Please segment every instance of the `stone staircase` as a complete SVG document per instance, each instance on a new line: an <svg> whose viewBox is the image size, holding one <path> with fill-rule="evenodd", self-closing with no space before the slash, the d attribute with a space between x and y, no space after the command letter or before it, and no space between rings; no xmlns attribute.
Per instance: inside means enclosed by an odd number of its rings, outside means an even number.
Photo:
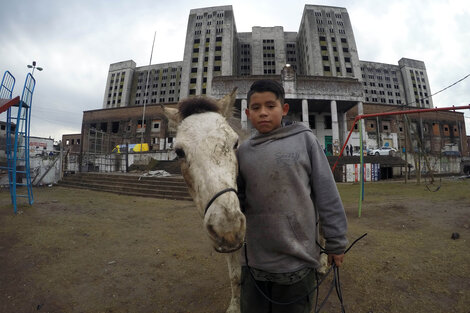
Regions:
<svg viewBox="0 0 470 313"><path fill-rule="evenodd" d="M140 176L135 174L113 173L76 173L64 177L57 185L72 188L77 188L116 193L124 195L149 197L170 199L175 200L181 200L192 201L185 183L181 175L177 175L166 177L160 177Z"/></svg>

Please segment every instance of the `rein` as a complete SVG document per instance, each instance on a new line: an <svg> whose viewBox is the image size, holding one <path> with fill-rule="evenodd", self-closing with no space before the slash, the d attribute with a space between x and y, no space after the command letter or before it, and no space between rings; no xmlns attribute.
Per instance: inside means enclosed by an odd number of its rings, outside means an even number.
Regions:
<svg viewBox="0 0 470 313"><path fill-rule="evenodd" d="M312 290L308 291L305 295L287 302L279 302L274 300L264 293L258 285L256 280L251 270L251 268L248 264L247 247L246 241L244 244L245 262L248 269L251 277L254 282L255 286L258 291L265 299L274 304L279 305L290 305L295 303L303 299L313 293L317 290L317 299L318 301L318 290L320 286L333 270L333 279L328 292L326 296L321 304L317 310L317 302L315 300L314 312L319 313L323 306L324 306L332 291L334 287L335 288L341 307L341 312L345 313L342 293L341 289L341 285L339 275L339 269L333 260L332 265L326 274L319 281L317 277L317 283ZM344 254L346 254L356 243L367 235L367 232L354 241L345 251ZM322 253L324 252L324 248L320 248L323 250Z"/></svg>
<svg viewBox="0 0 470 313"><path fill-rule="evenodd" d="M223 194L231 191L236 193L237 195L237 190L233 188L229 187L231 188L227 188L220 191L213 196L206 206L205 210L204 211L204 216L205 216L209 208L216 199Z"/></svg>

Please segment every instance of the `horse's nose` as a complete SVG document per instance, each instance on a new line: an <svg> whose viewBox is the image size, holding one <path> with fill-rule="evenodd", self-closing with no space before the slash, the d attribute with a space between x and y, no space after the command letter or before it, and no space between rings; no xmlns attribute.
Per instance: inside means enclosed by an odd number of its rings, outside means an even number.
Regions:
<svg viewBox="0 0 470 313"><path fill-rule="evenodd" d="M238 212L229 217L225 219L221 218L215 219L210 219L206 225L207 230L210 238L213 242L214 247L216 251L221 252L231 252L239 249L243 242L245 234L246 223L244 215Z"/></svg>

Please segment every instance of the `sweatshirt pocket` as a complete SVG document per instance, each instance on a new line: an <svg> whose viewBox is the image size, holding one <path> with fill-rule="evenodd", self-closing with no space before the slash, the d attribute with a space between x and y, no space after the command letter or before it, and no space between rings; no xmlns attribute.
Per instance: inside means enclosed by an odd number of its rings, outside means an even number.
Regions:
<svg viewBox="0 0 470 313"><path fill-rule="evenodd" d="M287 256L294 256L301 259L310 258L311 251L315 244L314 235L310 236L306 233L298 220L293 215L275 214L252 214L247 216L247 228L246 235L248 247L248 256L254 267L256 264L277 263L281 262ZM315 229L311 229L313 234Z"/></svg>

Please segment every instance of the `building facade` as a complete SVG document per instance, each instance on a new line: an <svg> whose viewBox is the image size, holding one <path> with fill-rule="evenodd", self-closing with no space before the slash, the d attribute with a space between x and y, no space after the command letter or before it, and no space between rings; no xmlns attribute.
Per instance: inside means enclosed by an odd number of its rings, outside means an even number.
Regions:
<svg viewBox="0 0 470 313"><path fill-rule="evenodd" d="M252 32L237 32L234 13L231 5L194 9L190 10L186 35L183 61L139 67L131 60L110 64L103 104L103 108L134 106L146 103L172 103L191 95L213 95L212 82L215 77L227 76L279 75L287 63L299 76L351 77L363 82L364 102L371 103L425 107L432 107L431 92L424 62L405 58L400 59L397 64L386 64L359 60L358 53L351 22L346 8L312 5L305 6L298 32L285 32L282 26L268 27L253 26Z"/></svg>
<svg viewBox="0 0 470 313"><path fill-rule="evenodd" d="M158 104L173 105L183 98L190 96L206 95L219 98L238 86L237 101L243 127L251 128L244 113L247 103L246 95L252 82L263 77L278 80L286 88L286 99L291 109L287 119L305 123L314 131L328 155L337 155L347 136L351 114L364 114L364 107L388 111L406 108L433 108L431 90L424 62L401 57L397 64L389 64L360 60L350 17L346 8L314 5L305 5L298 32L285 32L282 26L266 27L254 26L251 32L237 32L233 7L229 5L194 9L191 10L188 18L183 61L137 67L134 61L130 60L111 64L109 69L102 109L121 109L119 115L131 115L136 118L122 118L118 124L139 123L138 112L145 111L145 106ZM403 121L395 120L388 125L385 119L376 123L386 131L377 135L377 129L370 128L367 121L361 121L365 133L366 147L375 148L392 139L389 144L398 149L404 145L399 129L404 129ZM129 139L129 131L119 128L118 132L113 132L116 121L90 121L90 110L84 120L84 129L104 129L99 125L106 124L106 132ZM437 122L440 133L445 133L445 127L454 127L445 114L438 114L443 120L435 119L426 126L428 130L435 129ZM458 139L452 139L449 144L461 143L465 130L464 122L457 128ZM424 143L434 151L439 147L443 152L447 144L445 140L438 143ZM145 141L156 144L159 150L162 145L150 132ZM359 148L358 133L354 132L351 143ZM148 116L143 123L153 123L153 117ZM418 129L425 129L420 120ZM171 138L170 132L161 138ZM460 117L456 115L454 119L460 121ZM114 113L108 113L111 119ZM466 149L459 148L462 153Z"/></svg>

